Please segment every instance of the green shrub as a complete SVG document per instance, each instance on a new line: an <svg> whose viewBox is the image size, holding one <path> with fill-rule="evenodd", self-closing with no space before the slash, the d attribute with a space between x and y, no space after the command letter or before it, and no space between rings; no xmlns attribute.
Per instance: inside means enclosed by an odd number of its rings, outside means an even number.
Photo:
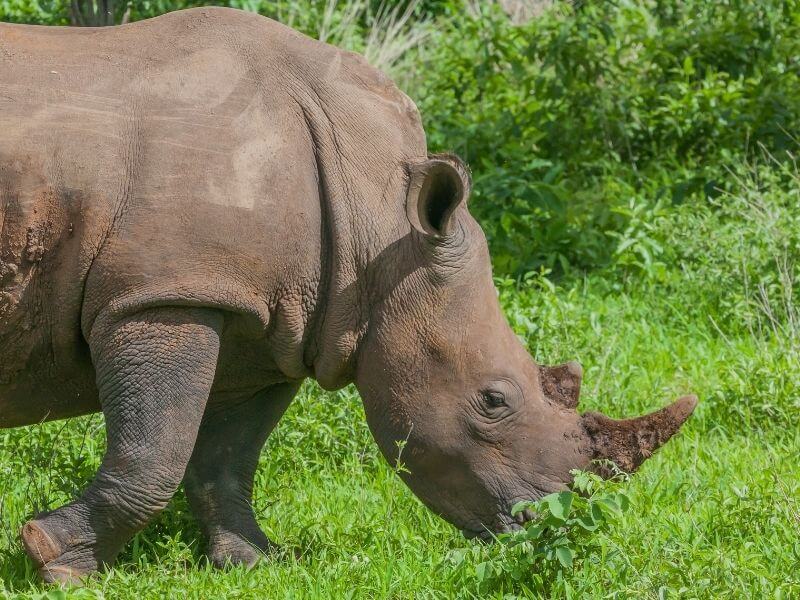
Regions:
<svg viewBox="0 0 800 600"><path fill-rule="evenodd" d="M548 595L558 592L570 594L569 579L574 569L580 568L580 564L598 550L597 534L608 528L629 510L630 500L617 484L626 477L621 476L614 482L604 482L598 475L574 470L574 490L549 494L537 501L519 501L512 509L512 516L529 509L536 516L519 531L497 535L495 545L487 547L474 545L450 552L445 563L452 576L467 588L476 588L478 593L522 591Z"/></svg>
<svg viewBox="0 0 800 600"><path fill-rule="evenodd" d="M63 25L68 23L68 3L61 0L0 0L0 21L32 24L53 25Z"/></svg>
<svg viewBox="0 0 800 600"><path fill-rule="evenodd" d="M494 3L479 3L480 13L453 10L454 16L440 27L422 60L410 92L419 102L433 150L454 150L470 163L475 179L473 209L487 231L498 273L520 273L543 265L561 270L594 268L613 262L619 236L631 223L625 207L662 204L666 209L691 201L701 204L729 185L725 167L740 160L757 141L776 153L792 144L788 133L800 126L798 58L800 47L800 2L770 0L762 3L659 0L561 4L526 25L514 27Z"/></svg>

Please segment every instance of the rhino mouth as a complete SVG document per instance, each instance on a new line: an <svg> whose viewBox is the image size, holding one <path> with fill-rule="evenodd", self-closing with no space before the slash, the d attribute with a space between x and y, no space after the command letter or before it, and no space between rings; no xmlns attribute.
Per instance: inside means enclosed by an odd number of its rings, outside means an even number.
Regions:
<svg viewBox="0 0 800 600"><path fill-rule="evenodd" d="M468 527L461 529L462 535L467 539L476 539L483 542L492 543L498 535L502 534L511 533L522 530L525 524L535 519L535 513L528 508L513 517L503 515L498 520L499 524L493 527L483 526L474 528Z"/></svg>
<svg viewBox="0 0 800 600"><path fill-rule="evenodd" d="M484 542L490 543L494 541L498 535L516 532L522 530L527 523L536 519L536 513L528 507L515 515L511 515L511 509L520 500L538 500L551 492L537 486L533 486L532 491L524 494L512 496L513 500L507 504L506 508L497 513L494 517L486 520L473 520L459 530L466 539L477 539ZM553 486L554 491L562 489L561 486Z"/></svg>
<svg viewBox="0 0 800 600"><path fill-rule="evenodd" d="M496 540L498 535L510 533L523 530L522 525L515 522L504 526L493 531L491 528L484 528L480 530L476 529L466 528L461 530L462 535L467 539L474 539L486 543L492 543Z"/></svg>
<svg viewBox="0 0 800 600"><path fill-rule="evenodd" d="M481 530L471 529L466 528L461 530L462 535L469 540L474 540L485 543L490 544L494 542L499 534L504 533L508 533L512 531L510 528L505 531L500 531L494 532L488 528L485 528ZM517 528L521 530L521 527Z"/></svg>

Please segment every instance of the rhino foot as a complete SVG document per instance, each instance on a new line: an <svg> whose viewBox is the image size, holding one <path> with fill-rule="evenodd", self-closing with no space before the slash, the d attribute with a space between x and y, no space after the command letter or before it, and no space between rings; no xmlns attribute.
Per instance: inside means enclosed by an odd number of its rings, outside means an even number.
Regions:
<svg viewBox="0 0 800 600"><path fill-rule="evenodd" d="M56 583L72 586L81 586L85 578L98 571L101 566L94 557L91 547L87 544L75 543L68 544L61 541L60 536L53 529L48 527L41 520L34 520L25 524L20 533L24 549L36 567L41 578L47 583Z"/></svg>
<svg viewBox="0 0 800 600"><path fill-rule="evenodd" d="M215 536L209 541L206 553L209 561L217 568L224 568L232 566L244 566L252 568L265 559L280 552L280 547L272 542L262 534L255 539L248 539L238 534L226 532Z"/></svg>

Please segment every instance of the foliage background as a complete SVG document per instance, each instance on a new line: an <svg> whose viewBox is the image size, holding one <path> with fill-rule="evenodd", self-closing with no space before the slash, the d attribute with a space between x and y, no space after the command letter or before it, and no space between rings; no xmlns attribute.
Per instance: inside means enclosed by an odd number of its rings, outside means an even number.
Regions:
<svg viewBox="0 0 800 600"><path fill-rule="evenodd" d="M510 322L540 363L580 359L586 370L582 407L620 415L653 409L669 398L693 390L702 402L683 435L663 450L628 485L632 508L624 520L594 539L591 550L566 580L502 577L490 591L481 588L469 564L451 568L447 553L465 544L453 530L423 508L379 457L366 428L358 397L352 389L328 395L309 383L269 441L262 458L255 504L273 538L304 550L302 560L278 560L261 569L217 574L203 566L195 529L182 497L129 547L118 568L80 593L88 597L229 596L394 597L512 596L698 598L723 596L800 597L800 323L800 177L795 159L800 128L800 0L624 0L555 2L526 23L513 23L498 3L487 0L436 0L381 3L373 0L232 0L224 5L260 12L324 40L359 51L390 74L419 105L432 151L455 151L470 164L475 182L470 208L483 225L491 247L499 293ZM97 466L104 442L100 417L0 432L0 576L6 595L41 596L13 533L34 511L63 503L84 486ZM68 24L70 4L61 0L0 0L0 20L51 25ZM128 7L131 21L194 5L192 0L134 0ZM492 548L474 559L478 562L511 560Z"/></svg>

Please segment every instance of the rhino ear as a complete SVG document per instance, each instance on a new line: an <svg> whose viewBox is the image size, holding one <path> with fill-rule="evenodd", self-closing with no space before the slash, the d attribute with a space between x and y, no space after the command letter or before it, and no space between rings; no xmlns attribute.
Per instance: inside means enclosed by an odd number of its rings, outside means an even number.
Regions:
<svg viewBox="0 0 800 600"><path fill-rule="evenodd" d="M459 205L466 202L470 188L470 180L468 172L462 161L453 155L432 155L425 161L411 165L409 169L409 186L406 204L408 218L412 226L423 234L437 238L445 237L452 232L456 221L455 212Z"/></svg>
<svg viewBox="0 0 800 600"><path fill-rule="evenodd" d="M575 409L578 404L582 375L582 368L579 363L572 361L561 365L553 366L539 366L540 378L542 390L547 398L569 409Z"/></svg>

